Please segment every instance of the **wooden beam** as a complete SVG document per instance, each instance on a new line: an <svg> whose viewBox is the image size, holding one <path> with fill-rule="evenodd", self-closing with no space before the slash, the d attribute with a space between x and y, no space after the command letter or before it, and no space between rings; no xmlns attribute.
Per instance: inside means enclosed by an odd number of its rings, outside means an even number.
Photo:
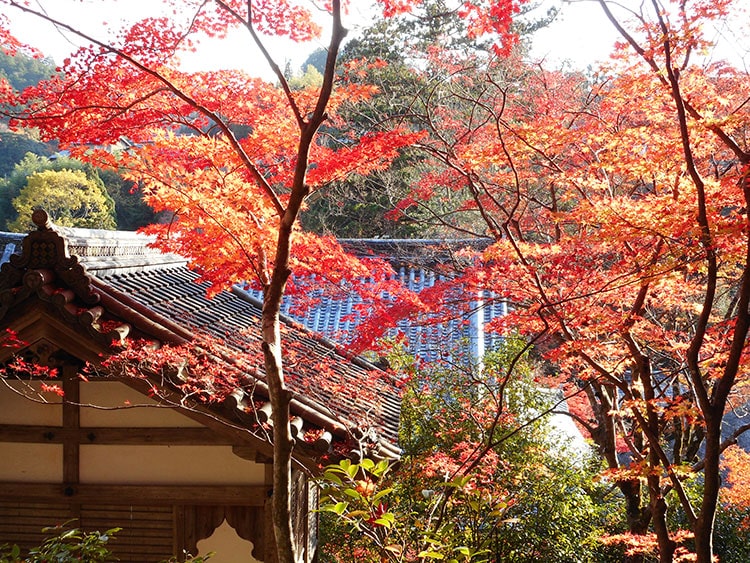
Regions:
<svg viewBox="0 0 750 563"><path fill-rule="evenodd" d="M203 427L143 427L82 427L75 429L51 426L13 425L0 425L0 442L12 442L58 444L63 443L68 439L78 440L78 444L123 445L233 445L232 441L226 436L219 435L211 429Z"/></svg>
<svg viewBox="0 0 750 563"><path fill-rule="evenodd" d="M80 381L78 377L79 366L71 363L65 363L62 367L62 385L63 391L62 418L63 426L66 431L62 444L63 450L63 460L62 475L66 490L72 487L77 487L80 479L80 444L75 435L80 429L80 411L78 407L80 400ZM80 518L80 502L71 503L72 516Z"/></svg>
<svg viewBox="0 0 750 563"><path fill-rule="evenodd" d="M171 505L185 504L252 506L262 507L270 496L270 485L190 485L186 486L158 485L115 485L81 484L74 485L0 482L0 500L60 502L83 504L93 503L102 504L140 504L149 503Z"/></svg>
<svg viewBox="0 0 750 563"><path fill-rule="evenodd" d="M205 404L196 404L184 407L178 406L184 401L184 397L155 381L153 382L138 378L127 377L109 379L119 381L145 395L149 394L153 385L160 386L160 394L167 404L178 407L178 412L223 436L230 438L233 444L255 447L270 457L273 455L273 448L269 441L257 436L241 422L227 419L217 415Z"/></svg>

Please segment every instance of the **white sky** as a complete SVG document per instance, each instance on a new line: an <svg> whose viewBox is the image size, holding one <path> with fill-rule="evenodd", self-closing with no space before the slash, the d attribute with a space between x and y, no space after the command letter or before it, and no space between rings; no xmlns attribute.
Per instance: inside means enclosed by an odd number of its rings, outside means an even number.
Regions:
<svg viewBox="0 0 750 563"><path fill-rule="evenodd" d="M598 17L600 10L588 3L565 7L573 12L554 24L553 28L539 33L537 55L552 55L555 60L567 58L585 65L594 61L590 54L600 52L606 56L612 41L606 39L609 27L598 24L588 25L589 19ZM52 15L60 15L61 19L72 22L93 34L100 35L103 30L102 23L131 15L155 15L160 3L149 0L131 0L127 2L114 3L103 0L36 0ZM244 68L254 74L267 76L264 62L252 46L246 34L238 33L222 43L214 42L204 45L199 56L183 56L183 63L186 69L191 70L231 66ZM8 8L0 8L7 13L13 30L20 39L35 46L59 63L74 49L80 40L71 34L60 31L32 16L28 16ZM283 69L286 59L291 59L295 68L301 64L308 54L325 43L325 37L318 42L294 48L280 41L269 41L271 53L277 56L277 62ZM344 25L353 30L364 21L362 15L354 8ZM590 31L581 34L581 29L598 30L596 34ZM561 40L560 33L568 36Z"/></svg>
<svg viewBox="0 0 750 563"><path fill-rule="evenodd" d="M545 11L548 4L562 6L562 10L556 21L546 28L539 30L534 36L532 56L543 58L553 67L565 61L571 61L575 67L584 68L590 64L606 60L611 52L615 41L621 39L612 24L606 17L596 0L543 0L539 11ZM750 14L745 11L728 18L721 29L706 29L708 36L718 44L707 57L714 60L721 58L731 61L734 65L747 70L750 66ZM610 9L622 21L626 14L618 5L637 9L645 3L640 0L620 0L616 2L610 2ZM737 0L738 6L743 4L743 0Z"/></svg>
<svg viewBox="0 0 750 563"><path fill-rule="evenodd" d="M72 22L73 26L98 39L106 39L105 30L116 22L121 23L146 17L160 15L161 4L154 0L131 0L127 2L107 0L35 0L36 5L43 7L48 14L66 22ZM270 78L271 74L259 51L255 48L247 34L238 32L224 40L207 42L195 53L185 53L181 56L184 70L211 70L223 68L243 68L254 75ZM7 15L11 29L20 40L37 48L60 64L68 55L87 42L72 33L55 27L36 17L0 5L0 11ZM268 43L269 52L277 56L277 62L282 69L291 51L284 42L270 39ZM312 45L291 55L294 60L301 53L313 51L319 45Z"/></svg>
<svg viewBox="0 0 750 563"><path fill-rule="evenodd" d="M553 67L567 60L574 66L582 68L607 58L616 39L615 32L598 5L593 1L580 0L564 3L562 13L552 25L539 31L534 37L532 55L544 59ZM51 14L58 14L63 20L72 22L91 33L100 36L105 28L101 23L134 16L157 15L160 3L154 0L134 0L114 2L110 0L35 0ZM242 68L254 75L272 79L270 71L259 53L255 50L246 34L238 33L223 42L213 42L203 45L198 53L183 56L183 65L186 70L229 68ZM0 5L0 11L7 14L13 30L20 39L35 46L59 63L75 48L78 39L32 17ZM326 44L324 36L319 42L296 47L277 39L269 39L267 45L282 70L286 60L290 58L293 68L297 69L311 52ZM750 61L747 55L749 34L735 31L721 51L724 56L731 56L734 62ZM354 29L365 20L354 8L344 26ZM550 3L560 5L563 0L543 0L540 11L544 12ZM623 4L638 5L641 0L622 0ZM351 3L356 6L362 0L355 0Z"/></svg>
<svg viewBox="0 0 750 563"><path fill-rule="evenodd" d="M543 59L553 68L564 62L569 61L575 66L582 68L607 59L617 38L615 31L599 6L590 1L568 2L553 1L542 2L538 10L541 14L545 13L548 5L562 6L561 12L551 25L536 32L533 38L531 56Z"/></svg>

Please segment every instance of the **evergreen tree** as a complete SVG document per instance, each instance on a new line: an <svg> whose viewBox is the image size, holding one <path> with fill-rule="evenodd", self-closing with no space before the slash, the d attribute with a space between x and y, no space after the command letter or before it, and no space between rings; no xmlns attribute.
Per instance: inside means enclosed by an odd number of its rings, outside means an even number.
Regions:
<svg viewBox="0 0 750 563"><path fill-rule="evenodd" d="M156 213L144 201L141 186L124 179L117 171L108 169L98 169L98 173L109 195L114 201L116 213L117 229L133 231L150 224L156 221Z"/></svg>
<svg viewBox="0 0 750 563"><path fill-rule="evenodd" d="M36 139L32 135L25 131L21 132L1 131L0 134L0 177L7 177L13 170L16 164L23 159L27 153L32 153L36 155L49 157L57 151L54 143L45 143Z"/></svg>
<svg viewBox="0 0 750 563"><path fill-rule="evenodd" d="M20 51L16 52L14 55L10 55L0 50L0 79L4 78L16 90L20 91L30 86L34 86L41 81L49 78L56 73L56 66L53 60L49 58L35 58L27 55Z"/></svg>

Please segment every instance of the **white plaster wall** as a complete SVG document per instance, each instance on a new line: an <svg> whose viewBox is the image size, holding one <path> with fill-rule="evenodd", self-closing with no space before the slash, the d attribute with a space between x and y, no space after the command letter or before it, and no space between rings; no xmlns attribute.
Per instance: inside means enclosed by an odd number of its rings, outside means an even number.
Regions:
<svg viewBox="0 0 750 563"><path fill-rule="evenodd" d="M81 426L120 427L198 427L202 425L180 413L176 409L163 405L120 382L104 381L91 381L81 385L80 390L81 405L92 405L92 407L81 409Z"/></svg>
<svg viewBox="0 0 750 563"><path fill-rule="evenodd" d="M38 381L31 382L27 381L0 379L0 424L19 424L49 426L62 426L62 416L61 397L53 392L41 392L42 383ZM46 383L60 385L59 381L52 380Z"/></svg>
<svg viewBox="0 0 750 563"><path fill-rule="evenodd" d="M253 544L239 537L235 531L225 520L214 532L210 537L198 542L197 546L199 551L198 555L206 555L210 552L214 552L214 556L209 559L210 563L255 563L257 560L251 556Z"/></svg>
<svg viewBox="0 0 750 563"><path fill-rule="evenodd" d="M126 446L82 445L80 452L80 474L82 483L176 484L208 484L245 485L264 484L265 466L235 456L229 446ZM168 407L163 407L148 397L119 382L91 382L80 385L81 403L98 406L81 408L81 427L201 427L199 423ZM0 385L0 424L17 424L51 426L62 426L61 398L54 393L41 391L41 382L9 381L1 380ZM62 445L48 444L0 443L0 480L30 482L62 482Z"/></svg>
<svg viewBox="0 0 750 563"><path fill-rule="evenodd" d="M82 483L96 483L198 485L218 484L227 485L245 485L264 484L265 466L241 458L233 454L230 446L132 446L82 445L80 451L80 477Z"/></svg>
<svg viewBox="0 0 750 563"><path fill-rule="evenodd" d="M0 481L27 482L41 483L50 482L62 482L63 452L62 445L53 444L0 443Z"/></svg>

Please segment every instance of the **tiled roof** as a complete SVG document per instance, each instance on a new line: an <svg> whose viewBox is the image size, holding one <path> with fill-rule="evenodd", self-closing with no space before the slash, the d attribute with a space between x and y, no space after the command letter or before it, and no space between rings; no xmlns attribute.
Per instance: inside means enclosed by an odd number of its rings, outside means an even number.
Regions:
<svg viewBox="0 0 750 563"><path fill-rule="evenodd" d="M16 251L18 247L20 251L20 245L24 235L13 233L4 233L0 232L0 264L7 262L12 254Z"/></svg>
<svg viewBox="0 0 750 563"><path fill-rule="evenodd" d="M123 274L109 274L101 277L107 284L131 297L161 315L193 330L205 331L222 340L232 335L233 345L246 350L259 350L261 339L260 329L261 303L237 291L220 293L211 299L206 298L207 284L197 282L198 275L184 266L172 266L143 272L131 272ZM316 403L321 410L333 418L342 417L354 422L367 421L376 425L379 432L391 445L396 443L399 418L399 407L397 391L384 385L378 393L380 405L358 403L357 392L370 383L371 378L368 372L374 368L361 360L347 358L331 343L301 327L288 325L284 335L284 346L288 349L292 348L304 356L304 363L286 368L289 387L298 394L297 399L305 403ZM325 381L321 387L316 380L315 365L324 362L331 371L330 377L339 379ZM339 386L342 390L334 395L326 389Z"/></svg>
<svg viewBox="0 0 750 563"><path fill-rule="evenodd" d="M454 354L458 350L468 350L473 358L480 358L488 350L494 349L501 340L497 335L488 332L484 329L491 320L507 314L506 302L496 298L489 290L480 295L460 298L461 307L456 306L451 317L435 323L429 316L420 320L410 319L400 321L392 333L398 331L405 336L409 352L427 361ZM482 250L490 243L489 239L465 239L445 240L423 239L396 240L376 239L345 239L340 241L343 247L362 258L382 259L390 263L394 271L392 278L400 281L408 290L418 293L454 275L467 264L465 249ZM325 288L315 287L305 294L306 299L313 298L316 304L310 308L299 308L294 295L287 295L282 305L282 312L311 330L343 344L348 344L356 337L358 325L365 319L356 309L364 301L356 291L331 297ZM260 299L260 291L245 287L246 293Z"/></svg>
<svg viewBox="0 0 750 563"><path fill-rule="evenodd" d="M23 256L13 256L0 272L0 322L19 301L35 294L41 299L54 304L68 321L77 323L102 341L111 341L113 333L100 334L105 323L90 311L98 307L104 308L107 319L115 318L131 327L131 334L167 341L183 342L195 333L211 334L235 349L249 352L251 356L260 350L260 302L239 291L223 292L210 299L206 297L206 285L197 282L197 276L180 257L163 254L148 247L146 238L134 233L56 228L48 233L41 229L25 238ZM384 374L362 360L342 354L332 343L287 319L284 326L285 371L288 384L294 393L292 413L305 423L304 431L317 429L333 436L316 454L324 454L327 446L356 449L367 443L374 450L359 453L372 456L396 457L400 402L397 388L387 381ZM262 359L258 356L247 385L233 393L231 399L218 407L223 416L232 415L248 426L258 425L260 412L254 408L268 400L262 374ZM62 257L63 268L30 260L28 255L37 254L30 240L50 236L67 245L69 255ZM18 253L18 236L0 237L0 244L15 245ZM326 379L316 377L322 365L326 366ZM29 271L44 281L32 283Z"/></svg>

